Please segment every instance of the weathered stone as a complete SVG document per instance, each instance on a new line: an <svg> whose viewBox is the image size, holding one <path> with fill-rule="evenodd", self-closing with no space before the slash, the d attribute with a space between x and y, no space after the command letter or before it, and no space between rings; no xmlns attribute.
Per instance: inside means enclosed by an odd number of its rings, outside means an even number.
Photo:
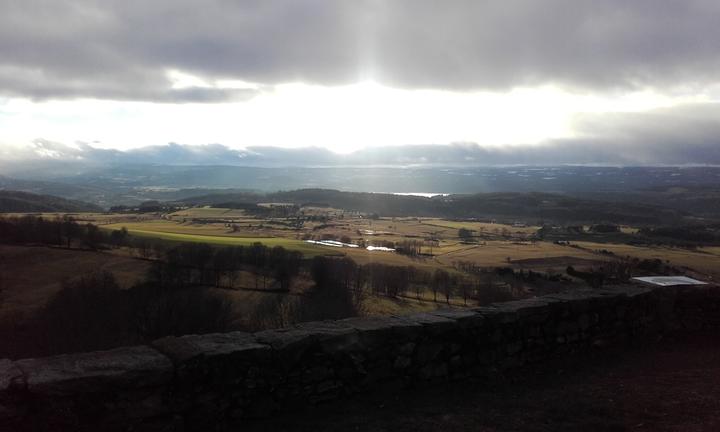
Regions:
<svg viewBox="0 0 720 432"><path fill-rule="evenodd" d="M313 343L315 340L312 333L306 330L295 328L285 328L281 329L274 329L262 331L254 334L256 340L261 343L270 345L276 351L281 352L290 349L307 346Z"/></svg>
<svg viewBox="0 0 720 432"><path fill-rule="evenodd" d="M125 389L160 386L169 382L173 375L173 365L167 357L156 350L147 346L135 346L104 351L63 355L45 358L20 360L16 363L26 376L28 390L34 394L69 395L83 393L107 393L119 389Z"/></svg>
<svg viewBox="0 0 720 432"><path fill-rule="evenodd" d="M431 362L435 360L442 351L443 347L442 343L438 342L433 342L431 343L425 343L418 346L416 352L415 357L418 364L423 365Z"/></svg>
<svg viewBox="0 0 720 432"><path fill-rule="evenodd" d="M344 352L356 350L360 348L360 339L358 331L351 326L342 324L336 321L317 321L298 324L296 328L310 333L319 343L324 352Z"/></svg>
<svg viewBox="0 0 720 432"><path fill-rule="evenodd" d="M392 366L396 369L404 369L408 367L412 364L412 361L410 357L406 356L400 356L395 359L394 366Z"/></svg>
<svg viewBox="0 0 720 432"><path fill-rule="evenodd" d="M579 327L578 323L571 321L562 321L558 323L555 329L556 334L560 335L564 335L575 334L579 332Z"/></svg>
<svg viewBox="0 0 720 432"><path fill-rule="evenodd" d="M485 321L492 325L502 325L511 324L517 322L519 318L516 310L520 305L497 306L501 304L493 304L493 305L474 308L474 311L482 315Z"/></svg>
<svg viewBox="0 0 720 432"><path fill-rule="evenodd" d="M3 422L20 417L23 413L24 409L18 406L17 393L25 387L24 377L20 369L11 361L3 358L0 362L0 430L3 426Z"/></svg>
<svg viewBox="0 0 720 432"><path fill-rule="evenodd" d="M496 310L497 320L502 324L514 322L517 318L527 322L538 323L543 322L549 318L552 312L552 308L557 306L560 302L554 299L546 298L533 298L504 303L494 303L489 305ZM491 310L483 309L490 316L494 316Z"/></svg>
<svg viewBox="0 0 720 432"><path fill-rule="evenodd" d="M295 328L279 329L262 331L254 334L257 341L261 343L270 345L274 351L276 357L285 368L290 368L296 363L317 344L317 340L312 333L306 330Z"/></svg>
<svg viewBox="0 0 720 432"><path fill-rule="evenodd" d="M220 357L231 357L235 359L243 358L244 359L261 358L269 353L271 349L269 345L258 343L252 334L241 332L230 332L228 333L220 333L200 335L189 335L178 337L167 337L156 340L150 344L167 356L178 366L192 360L209 359Z"/></svg>
<svg viewBox="0 0 720 432"><path fill-rule="evenodd" d="M521 341L516 341L514 342L508 343L506 346L506 353L509 355L514 355L518 353L522 350L523 346Z"/></svg>
<svg viewBox="0 0 720 432"><path fill-rule="evenodd" d="M430 313L415 313L417 314L406 315L402 318L421 324L426 332L431 335L440 335L449 333L457 330L457 321L454 319L439 315Z"/></svg>
<svg viewBox="0 0 720 432"><path fill-rule="evenodd" d="M316 383L322 381L331 376L332 376L333 372L331 369L324 365L318 365L312 367L304 372L303 377L303 383Z"/></svg>
<svg viewBox="0 0 720 432"><path fill-rule="evenodd" d="M326 381L319 384L318 383L317 390L316 388L317 393L322 394L327 393L327 392L336 390L342 387L341 383L337 381Z"/></svg>
<svg viewBox="0 0 720 432"><path fill-rule="evenodd" d="M457 369L458 368L460 368L463 364L463 360L461 356L457 355L455 356L453 356L450 360L450 366Z"/></svg>
<svg viewBox="0 0 720 432"><path fill-rule="evenodd" d="M446 363L431 363L420 369L420 374L421 378L426 379L430 379L443 377L447 376L448 372L448 367Z"/></svg>
<svg viewBox="0 0 720 432"><path fill-rule="evenodd" d="M590 326L591 322L590 314L584 313L579 317L578 322L579 328L583 331L587 330Z"/></svg>
<svg viewBox="0 0 720 432"><path fill-rule="evenodd" d="M460 329L476 329L482 327L485 322L485 317L480 313L475 310L463 309L442 309L429 312L429 314L456 321Z"/></svg>
<svg viewBox="0 0 720 432"><path fill-rule="evenodd" d="M409 342L398 346L396 350L397 354L402 355L408 356L412 354L417 344L413 342Z"/></svg>
<svg viewBox="0 0 720 432"><path fill-rule="evenodd" d="M555 303L556 301L552 299L540 298L536 297L532 298L506 302L493 303L489 306L499 309L503 311L514 312L521 316L526 316L538 313L547 312L551 303Z"/></svg>
<svg viewBox="0 0 720 432"><path fill-rule="evenodd" d="M11 361L7 359L0 359L0 397L10 391L17 390L24 387L24 383L22 371Z"/></svg>
<svg viewBox="0 0 720 432"><path fill-rule="evenodd" d="M653 291L653 288L640 286L636 285L622 285L620 286L609 288L614 292L618 293L619 295L623 295L631 298L634 297L650 295Z"/></svg>
<svg viewBox="0 0 720 432"><path fill-rule="evenodd" d="M544 296L543 299L551 299L562 303L566 307L576 313L584 312L589 308L593 297L591 293L586 291L580 291L578 292L569 292L554 294L548 296Z"/></svg>
<svg viewBox="0 0 720 432"><path fill-rule="evenodd" d="M418 337L422 331L422 325L407 319L396 317L370 317L366 318L350 318L337 321L340 325L352 327L358 331L364 343L375 343L381 340L386 341L389 339L400 339L410 341Z"/></svg>

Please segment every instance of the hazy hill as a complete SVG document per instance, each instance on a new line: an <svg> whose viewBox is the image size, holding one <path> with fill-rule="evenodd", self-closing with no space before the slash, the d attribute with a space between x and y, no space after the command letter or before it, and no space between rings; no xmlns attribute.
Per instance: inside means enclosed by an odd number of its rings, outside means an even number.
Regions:
<svg viewBox="0 0 720 432"><path fill-rule="evenodd" d="M603 201L609 203L599 211L625 212L618 203L623 201L629 209L641 203L651 207L667 208L705 218L720 219L720 189L716 180L720 177L720 167L593 167L569 166L541 167L531 166L444 168L412 167L371 167L271 168L228 166L125 165L121 167L99 169L89 172L65 170L63 175L40 180L37 176L49 172L42 169L27 170L22 178L0 177L0 189L21 191L89 202L108 208L117 205L136 205L147 200L174 201L202 195L237 192L271 193L283 190L316 190L329 189L360 192L399 193L434 193L469 195L479 193L526 193L536 192L574 197L583 200ZM390 211L399 202L396 198L387 209L377 208L383 212ZM318 198L305 191L308 201ZM376 194L372 205L380 206ZM341 202L347 198L337 197Z"/></svg>
<svg viewBox="0 0 720 432"><path fill-rule="evenodd" d="M446 145L428 144L370 147L346 154L342 154L318 147L289 148L266 146L251 146L244 148L233 148L222 144L190 145L173 143L130 149L125 151L97 148L87 144L77 143L70 145L38 138L29 146L15 149L12 157L0 161L0 168L4 173L14 176L24 175L28 169L42 169L41 174L61 175L65 172L86 172L90 170L136 165L213 166L274 167L423 166L429 167L436 166L468 167L508 165L542 165L546 166L571 165L657 165L720 164L720 154L716 150L716 142L698 143L693 147L684 146L668 148L661 152L646 147L634 155L626 155L618 144L561 140L547 143L543 146L528 145L507 147L483 146L473 143L455 143Z"/></svg>
<svg viewBox="0 0 720 432"><path fill-rule="evenodd" d="M81 201L71 200L49 195L39 195L25 192L4 190L0 190L0 212L93 212L104 211L101 207Z"/></svg>
<svg viewBox="0 0 720 432"><path fill-rule="evenodd" d="M602 222L651 224L664 223L680 220L684 214L678 211L651 205L582 199L563 195L543 193L495 193L464 195L437 196L432 198L376 193L347 192L325 189L304 189L294 191L259 194L245 193L205 195L181 200L187 205L216 205L229 206L263 202L280 202L304 205L325 206L388 216L407 216L461 218L499 218L549 222L598 223Z"/></svg>

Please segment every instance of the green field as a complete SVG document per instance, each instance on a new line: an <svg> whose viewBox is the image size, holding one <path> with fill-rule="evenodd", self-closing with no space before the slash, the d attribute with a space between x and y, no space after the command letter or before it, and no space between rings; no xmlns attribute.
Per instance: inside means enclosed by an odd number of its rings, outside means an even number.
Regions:
<svg viewBox="0 0 720 432"><path fill-rule="evenodd" d="M236 209L218 208L210 207L195 207L181 210L168 214L169 217L176 218L197 218L201 219L206 218L210 219L219 218L228 219L232 218L233 219L246 217L245 213L242 210Z"/></svg>
<svg viewBox="0 0 720 432"><path fill-rule="evenodd" d="M248 246L253 244L259 242L268 247L281 246L287 249L299 251L305 255L310 257L320 255L330 255L336 253L328 248L307 243L301 240L273 237L240 237L178 233L165 232L127 228L130 234L141 237L148 237L171 241L204 243L216 245Z"/></svg>

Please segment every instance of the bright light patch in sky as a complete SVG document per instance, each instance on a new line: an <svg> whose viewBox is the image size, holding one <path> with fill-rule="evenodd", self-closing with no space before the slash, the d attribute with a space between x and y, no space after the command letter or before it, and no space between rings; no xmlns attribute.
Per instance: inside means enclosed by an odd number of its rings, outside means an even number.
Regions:
<svg viewBox="0 0 720 432"><path fill-rule="evenodd" d="M0 102L0 125L3 141L10 143L28 143L38 138L68 143L83 141L98 147L125 149L176 142L187 144L221 143L230 147L267 146L297 147L320 146L339 152L348 152L367 147L406 144L445 144L455 142L472 142L489 146L532 144L551 139L575 136L572 120L578 113L635 112L710 100L705 95L677 96L648 91L602 95L573 93L556 87L520 88L506 92L457 92L437 90L412 90L389 88L370 81L346 86L322 86L297 83L263 87L239 81L206 82L198 77L171 70L168 74L176 87L258 88L259 95L246 101L208 104L189 103L174 104L85 99L34 102L27 99L13 98Z"/></svg>

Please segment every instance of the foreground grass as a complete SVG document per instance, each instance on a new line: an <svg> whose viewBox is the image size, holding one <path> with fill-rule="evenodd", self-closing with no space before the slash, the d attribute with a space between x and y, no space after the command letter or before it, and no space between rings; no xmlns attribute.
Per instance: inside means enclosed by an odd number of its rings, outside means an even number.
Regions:
<svg viewBox="0 0 720 432"><path fill-rule="evenodd" d="M0 273L2 273L2 292L0 296L0 322L9 318L18 323L31 316L39 309L61 288L63 279L70 281L80 276L99 271L107 271L113 274L121 287L128 288L142 279L149 268L150 262L108 252L35 246L0 245L0 256L4 262L0 266Z"/></svg>

